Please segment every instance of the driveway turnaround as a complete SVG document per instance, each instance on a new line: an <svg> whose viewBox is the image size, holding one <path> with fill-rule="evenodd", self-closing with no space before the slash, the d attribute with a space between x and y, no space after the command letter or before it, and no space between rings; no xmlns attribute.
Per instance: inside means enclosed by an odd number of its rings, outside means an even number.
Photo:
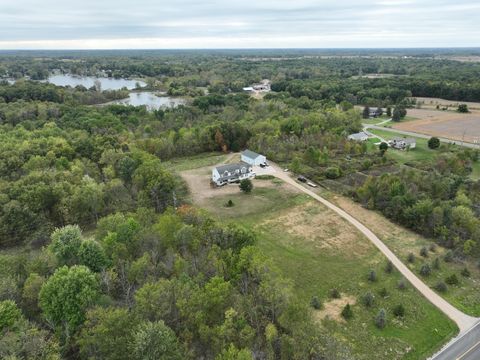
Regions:
<svg viewBox="0 0 480 360"><path fill-rule="evenodd" d="M307 194L324 205L328 208L335 212L354 226L370 240L392 263L405 278L426 298L447 316L455 322L460 330L460 335L464 334L469 330L477 323L478 319L465 314L453 306L432 290L411 271L375 234L364 225L352 216L343 210L314 192L295 181L289 174L283 171L277 165L271 164L273 168L272 175L273 175Z"/></svg>

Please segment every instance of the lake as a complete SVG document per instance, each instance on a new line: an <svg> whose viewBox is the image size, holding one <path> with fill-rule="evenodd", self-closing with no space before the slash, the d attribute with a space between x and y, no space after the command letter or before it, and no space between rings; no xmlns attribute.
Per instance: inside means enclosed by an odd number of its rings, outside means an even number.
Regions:
<svg viewBox="0 0 480 360"><path fill-rule="evenodd" d="M113 101L106 104L120 104L136 106L146 105L149 110L157 110L162 107L175 107L186 103L184 99L166 96L158 96L154 93L145 91L146 92L131 92L128 98Z"/></svg>
<svg viewBox="0 0 480 360"><path fill-rule="evenodd" d="M101 77L81 76L77 76L69 74L57 74L49 77L47 81L58 86L69 86L74 87L79 85L83 86L87 88L94 86L96 80L100 81L101 85L101 90L119 90L125 87L130 90L135 89L138 82L142 87L146 85L146 83L142 81L133 80L118 78L120 79Z"/></svg>

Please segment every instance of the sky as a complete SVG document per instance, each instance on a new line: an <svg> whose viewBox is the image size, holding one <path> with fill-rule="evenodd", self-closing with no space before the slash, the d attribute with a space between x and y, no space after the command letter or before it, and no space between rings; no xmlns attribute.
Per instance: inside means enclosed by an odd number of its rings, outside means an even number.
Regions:
<svg viewBox="0 0 480 360"><path fill-rule="evenodd" d="M411 47L480 47L480 0L474 0L239 0L48 0L0 0L0 49L144 49L259 48L388 48Z"/></svg>

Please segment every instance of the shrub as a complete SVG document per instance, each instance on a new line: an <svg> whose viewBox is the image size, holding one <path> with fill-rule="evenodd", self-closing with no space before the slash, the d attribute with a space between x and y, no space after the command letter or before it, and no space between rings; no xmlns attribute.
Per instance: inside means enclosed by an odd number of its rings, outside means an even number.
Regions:
<svg viewBox="0 0 480 360"><path fill-rule="evenodd" d="M435 259L432 264L432 267L437 270L440 269L440 263L439 258L435 258Z"/></svg>
<svg viewBox="0 0 480 360"><path fill-rule="evenodd" d="M369 273L368 278L368 280L372 282L376 282L377 280L377 276L375 271L373 270L372 269Z"/></svg>
<svg viewBox="0 0 480 360"><path fill-rule="evenodd" d="M384 298L386 298L388 296L388 292L386 288L384 286L383 288L379 290L379 295Z"/></svg>
<svg viewBox="0 0 480 360"><path fill-rule="evenodd" d="M431 274L431 270L430 265L426 264L424 264L420 269L420 274L423 276L429 276Z"/></svg>
<svg viewBox="0 0 480 360"><path fill-rule="evenodd" d="M350 304L347 303L345 307L343 309L341 313L342 317L347 320L352 318L353 316L353 312L351 308Z"/></svg>
<svg viewBox="0 0 480 360"><path fill-rule="evenodd" d="M467 104L459 104L457 110L457 112L462 113L468 113L469 111Z"/></svg>
<svg viewBox="0 0 480 360"><path fill-rule="evenodd" d="M318 297L314 296L311 299L310 304L313 308L317 310L321 309L322 305Z"/></svg>
<svg viewBox="0 0 480 360"><path fill-rule="evenodd" d="M393 314L397 317L403 317L405 314L405 309L403 305L402 304L398 304L400 305L395 306L393 310Z"/></svg>
<svg viewBox="0 0 480 360"><path fill-rule="evenodd" d="M225 207L232 207L234 206L234 202L230 199L225 203Z"/></svg>
<svg viewBox="0 0 480 360"><path fill-rule="evenodd" d="M393 269L394 269L393 265L391 261L387 261L385 268L385 272L388 273L392 273Z"/></svg>
<svg viewBox="0 0 480 360"><path fill-rule="evenodd" d="M407 283L405 279L401 279L398 283L397 287L398 287L399 290L405 290L407 286Z"/></svg>
<svg viewBox="0 0 480 360"><path fill-rule="evenodd" d="M428 147L431 149L436 149L440 147L440 141L437 137L433 137L428 140Z"/></svg>
<svg viewBox="0 0 480 360"><path fill-rule="evenodd" d="M362 298L362 303L367 307L372 307L374 303L374 296L371 292L366 292Z"/></svg>
<svg viewBox="0 0 480 360"><path fill-rule="evenodd" d="M461 272L461 275L465 277L470 277L471 274L469 270L467 270L469 269L465 267Z"/></svg>
<svg viewBox="0 0 480 360"><path fill-rule="evenodd" d="M444 256L444 261L448 263L453 261L453 255L452 251L448 251Z"/></svg>
<svg viewBox="0 0 480 360"><path fill-rule="evenodd" d="M420 255L425 258L428 257L428 251L426 247L422 247L420 251Z"/></svg>
<svg viewBox="0 0 480 360"><path fill-rule="evenodd" d="M414 263L415 259L415 255L413 253L409 253L407 257L407 261L410 263Z"/></svg>
<svg viewBox="0 0 480 360"><path fill-rule="evenodd" d="M242 179L239 186L241 191L245 193L250 193L253 189L253 184L251 180L249 179Z"/></svg>
<svg viewBox="0 0 480 360"><path fill-rule="evenodd" d="M439 283L438 281L434 287L438 292L442 292L442 293L447 291L447 286L443 281L439 281Z"/></svg>
<svg viewBox="0 0 480 360"><path fill-rule="evenodd" d="M386 313L385 309L380 309L375 319L375 323L378 328L381 329L385 328L386 324Z"/></svg>
<svg viewBox="0 0 480 360"><path fill-rule="evenodd" d="M436 251L436 245L437 244L434 243L430 244L429 249L431 252L435 253Z"/></svg>
<svg viewBox="0 0 480 360"><path fill-rule="evenodd" d="M325 176L329 179L336 179L340 177L341 175L341 170L337 167L333 166L335 167L328 167L325 171Z"/></svg>
<svg viewBox="0 0 480 360"><path fill-rule="evenodd" d="M453 274L449 276L445 279L445 282L449 285L457 285L459 284L459 280L456 274Z"/></svg>
<svg viewBox="0 0 480 360"><path fill-rule="evenodd" d="M338 289L334 288L330 290L330 297L334 299L338 299L341 298L341 295Z"/></svg>
<svg viewBox="0 0 480 360"><path fill-rule="evenodd" d="M388 149L388 144L385 142L381 142L379 146L379 149L381 153L385 153Z"/></svg>

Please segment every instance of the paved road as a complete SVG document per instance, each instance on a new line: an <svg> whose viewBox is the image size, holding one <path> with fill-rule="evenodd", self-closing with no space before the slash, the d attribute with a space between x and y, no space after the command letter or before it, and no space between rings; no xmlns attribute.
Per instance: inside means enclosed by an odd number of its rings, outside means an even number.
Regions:
<svg viewBox="0 0 480 360"><path fill-rule="evenodd" d="M464 333L453 339L439 352L430 359L433 360L476 360L480 359L480 323L478 323L468 331Z"/></svg>
<svg viewBox="0 0 480 360"><path fill-rule="evenodd" d="M477 321L477 319L465 314L453 306L432 290L411 271L373 232L360 222L342 209L320 196L311 190L305 187L293 179L290 174L285 172L276 165L272 163L273 169L275 170L272 174L307 194L335 212L354 226L370 240L392 263L407 280L426 298L439 309L456 323L460 330L460 333L463 333L470 329Z"/></svg>
<svg viewBox="0 0 480 360"><path fill-rule="evenodd" d="M370 129L374 129L391 132L403 135L421 138L428 139L430 139L432 136L414 132L399 130L380 126L376 125L368 125L369 130ZM457 145L475 149L480 149L480 145L476 144L443 138L440 137L439 140L444 143L455 144Z"/></svg>

